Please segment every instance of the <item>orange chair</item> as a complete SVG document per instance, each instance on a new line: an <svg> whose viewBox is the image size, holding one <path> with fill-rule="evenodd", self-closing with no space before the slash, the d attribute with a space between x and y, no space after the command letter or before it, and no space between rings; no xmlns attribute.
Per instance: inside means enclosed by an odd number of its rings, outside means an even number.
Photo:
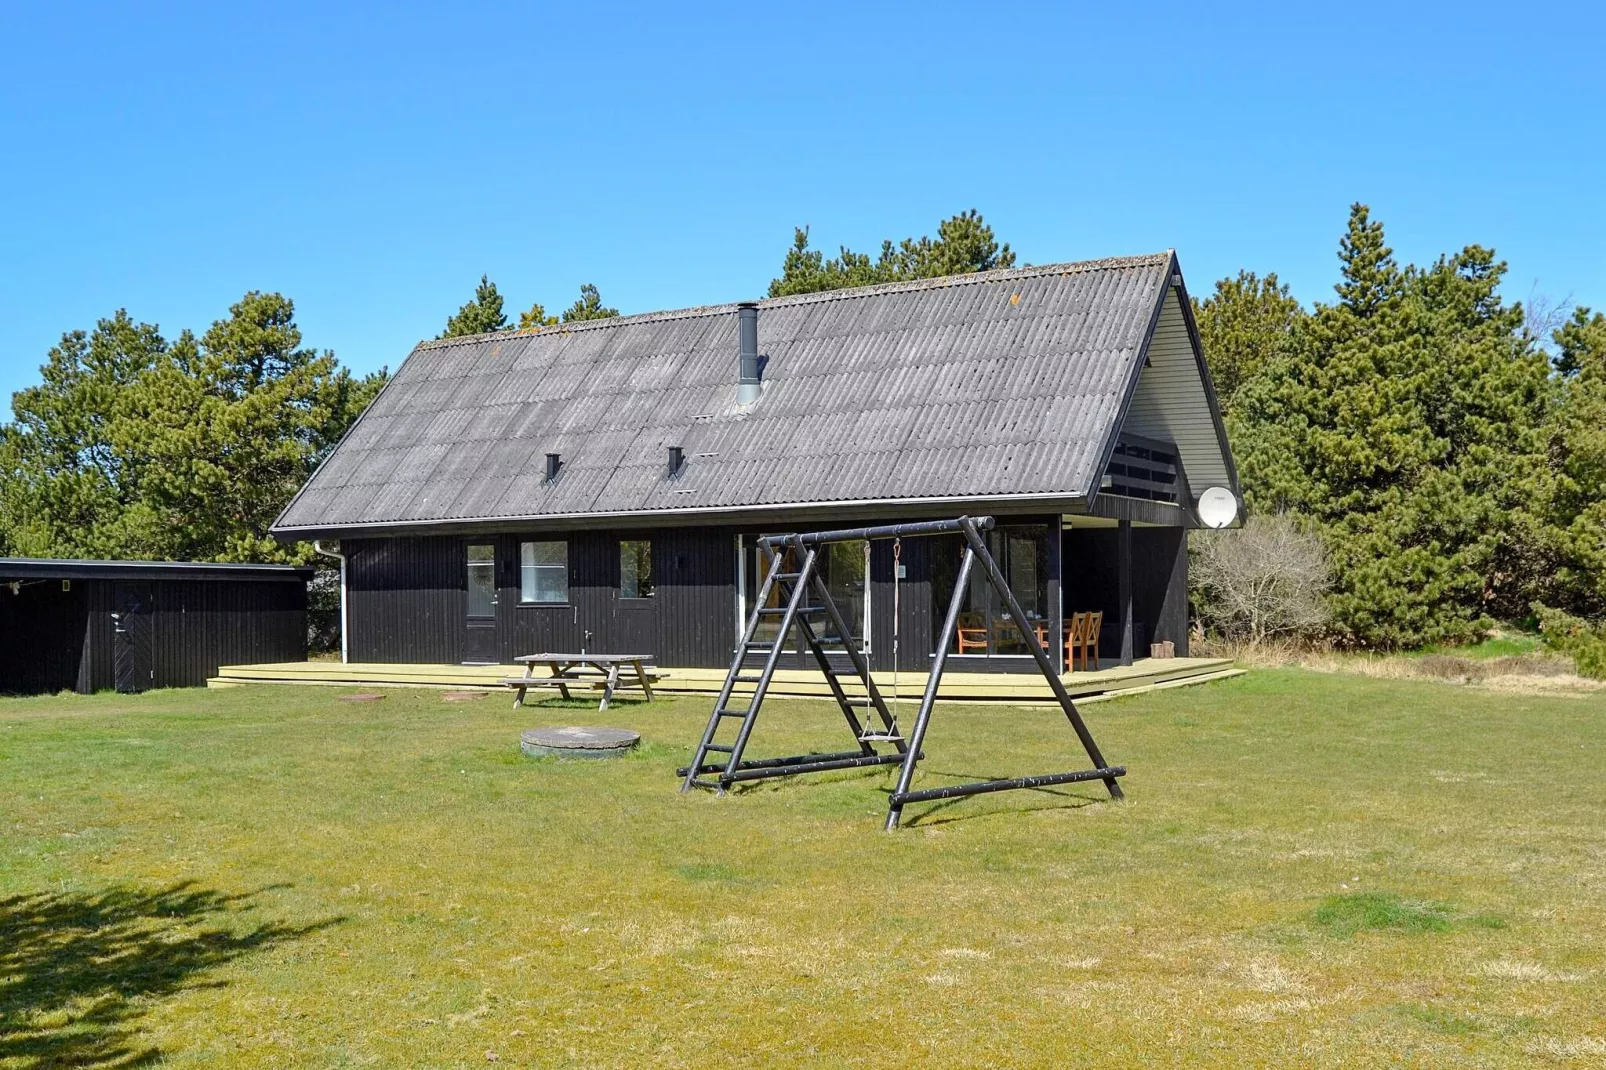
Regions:
<svg viewBox="0 0 1606 1070"><path fill-rule="evenodd" d="M965 613L960 615L957 630L957 645L959 654L965 654L974 651L986 652L988 645L988 634L982 614L974 613Z"/></svg>
<svg viewBox="0 0 1606 1070"><path fill-rule="evenodd" d="M1082 670L1087 671L1090 665L1095 670L1099 664L1099 639L1102 626L1103 611L1086 613L1074 613L1067 628L1065 654L1067 668L1071 671L1076 671L1076 659L1080 654Z"/></svg>
<svg viewBox="0 0 1606 1070"><path fill-rule="evenodd" d="M1071 672L1076 670L1075 655L1081 644L1082 620L1084 614L1078 613L1073 613L1063 619L1064 641L1064 656L1066 671Z"/></svg>

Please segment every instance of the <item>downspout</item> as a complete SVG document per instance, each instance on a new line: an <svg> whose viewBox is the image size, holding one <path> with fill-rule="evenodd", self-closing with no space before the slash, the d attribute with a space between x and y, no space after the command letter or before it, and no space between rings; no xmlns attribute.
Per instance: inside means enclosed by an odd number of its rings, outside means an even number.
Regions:
<svg viewBox="0 0 1606 1070"><path fill-rule="evenodd" d="M323 541L314 539L313 546L318 554L338 560L340 564L340 600L341 658L342 664L348 663L347 558L342 552L329 550L324 547Z"/></svg>

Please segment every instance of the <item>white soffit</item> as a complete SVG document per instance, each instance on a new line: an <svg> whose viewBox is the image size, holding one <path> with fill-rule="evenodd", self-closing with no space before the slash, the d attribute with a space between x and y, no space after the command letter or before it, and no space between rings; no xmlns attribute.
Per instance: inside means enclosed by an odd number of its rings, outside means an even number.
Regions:
<svg viewBox="0 0 1606 1070"><path fill-rule="evenodd" d="M1180 304L1178 288L1170 286L1148 350L1149 365L1143 369L1123 426L1135 435L1176 443L1192 494L1214 485L1232 488L1233 483Z"/></svg>

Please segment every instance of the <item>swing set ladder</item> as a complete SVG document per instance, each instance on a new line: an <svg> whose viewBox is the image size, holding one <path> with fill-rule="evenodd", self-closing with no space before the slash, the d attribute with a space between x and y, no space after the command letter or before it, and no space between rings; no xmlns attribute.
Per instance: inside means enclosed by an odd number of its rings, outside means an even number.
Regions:
<svg viewBox="0 0 1606 1070"><path fill-rule="evenodd" d="M837 636L851 637L846 621L818 572L820 545L805 542L803 536L795 535L759 541L767 561L766 575L691 765L676 771L682 778L682 792L704 787L722 794L735 782L830 769L901 763L905 746L859 646L849 640L841 643L851 667L845 670L833 665L823 637L810 622L810 615L822 614ZM859 746L857 751L800 755L779 759L744 760L744 754L761 706L794 627L818 665ZM856 709L841 680L857 677L865 688L867 706ZM779 615L773 642L756 643L761 622ZM740 719L734 739L728 744L718 742L725 721ZM858 716L862 710L879 718L884 732L870 731ZM745 665L748 657L761 652L765 659L756 676ZM878 752L871 744L875 741L893 742L893 752ZM784 606L769 607L771 592L778 594ZM796 560L795 571L787 571L788 551ZM751 684L752 691L738 694L737 687ZM710 755L721 755L724 761L710 761Z"/></svg>

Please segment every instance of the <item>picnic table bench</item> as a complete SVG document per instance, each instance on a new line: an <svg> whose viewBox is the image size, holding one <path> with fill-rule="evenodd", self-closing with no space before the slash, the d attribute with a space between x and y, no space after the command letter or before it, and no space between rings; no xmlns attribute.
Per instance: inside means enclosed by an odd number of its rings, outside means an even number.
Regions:
<svg viewBox="0 0 1606 1070"><path fill-rule="evenodd" d="M515 690L514 709L522 708L528 688L556 689L565 700L571 698L570 687L584 687L603 690L598 711L606 711L614 694L621 689L640 689L648 701L653 698L651 683L667 675L655 669L653 655L625 654L584 654L541 653L518 657L514 659L525 666L525 675L502 678L501 685ZM549 669L549 676L537 675L538 666Z"/></svg>

